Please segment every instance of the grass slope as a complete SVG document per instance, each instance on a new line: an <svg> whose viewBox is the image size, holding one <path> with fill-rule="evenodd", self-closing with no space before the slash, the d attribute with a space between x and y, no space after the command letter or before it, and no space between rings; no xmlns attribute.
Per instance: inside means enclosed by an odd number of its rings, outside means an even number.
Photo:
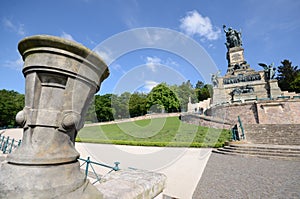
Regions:
<svg viewBox="0 0 300 199"><path fill-rule="evenodd" d="M114 124L85 127L78 133L76 140L78 142L104 143L115 144L135 145L140 146L167 146L190 147L218 147L223 146L225 141L229 140L231 135L228 130L223 130L198 126L181 122L177 117L169 117L165 118L160 118L141 120L133 122L129 122Z"/></svg>

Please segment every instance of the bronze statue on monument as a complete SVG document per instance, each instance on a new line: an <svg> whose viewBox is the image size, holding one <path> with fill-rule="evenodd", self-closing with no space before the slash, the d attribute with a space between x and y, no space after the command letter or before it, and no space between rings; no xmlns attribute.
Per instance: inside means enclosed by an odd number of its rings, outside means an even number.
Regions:
<svg viewBox="0 0 300 199"><path fill-rule="evenodd" d="M224 29L226 28L226 25L223 25L223 29L226 34L226 42L225 44L227 48L228 49L233 47L237 47L242 46L241 31L239 31L235 30L230 27L229 26L228 30Z"/></svg>

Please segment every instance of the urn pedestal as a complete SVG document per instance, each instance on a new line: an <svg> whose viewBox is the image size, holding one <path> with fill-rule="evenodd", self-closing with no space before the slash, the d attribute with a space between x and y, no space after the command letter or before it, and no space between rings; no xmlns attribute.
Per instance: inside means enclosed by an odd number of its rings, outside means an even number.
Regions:
<svg viewBox="0 0 300 199"><path fill-rule="evenodd" d="M84 174L80 173L78 160L79 154L74 147L75 139L78 131L83 127L85 114L93 96L100 88L101 83L109 74L108 68L98 55L81 45L74 42L56 37L43 35L39 35L26 38L21 41L18 46L19 51L23 58L24 62L23 73L26 80L25 106L23 110L18 113L16 117L17 122L24 128L23 134L22 145L13 153L7 156L5 163L1 164L0 191L0 198L12 197L17 198L100 198L100 193L86 180Z"/></svg>

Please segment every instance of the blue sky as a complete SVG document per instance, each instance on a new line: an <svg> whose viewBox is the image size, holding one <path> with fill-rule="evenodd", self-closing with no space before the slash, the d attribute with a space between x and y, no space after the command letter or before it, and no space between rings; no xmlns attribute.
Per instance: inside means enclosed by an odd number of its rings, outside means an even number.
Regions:
<svg viewBox="0 0 300 199"><path fill-rule="evenodd" d="M263 69L256 63L263 62L269 64L273 62L277 67L283 59L289 59L295 65L300 65L300 0L226 0L187 0L183 1L175 0L135 0L53 0L49 1L29 0L24 1L12 0L1 0L0 5L0 89L14 90L23 93L25 84L22 72L22 60L17 49L18 42L24 37L39 34L45 34L63 37L80 43L93 50L97 51L109 65L111 75L101 86L100 94L109 93L120 93L126 90L130 92L139 91L148 92L152 87L161 82L166 82L170 84L178 84L189 79L194 84L199 80L209 83L208 73L220 70L222 75L226 73L227 66L225 40L225 35L222 28L223 24L242 31L242 36L245 58L252 68L259 70ZM147 27L158 28L157 34L150 34L149 38L142 35L146 44L141 44L141 48L130 47L120 55L112 57L112 53L101 51L102 46L112 41L118 44L112 48L114 52L133 44L126 40L116 40L125 31L135 33L142 29L148 34L152 32ZM182 52L167 48L170 42L180 46L178 37L186 36L190 45L182 46ZM153 47L145 46L150 37L152 42L156 37L160 39ZM191 63L187 57L190 55L197 58L198 52L200 63ZM163 46L161 42L162 33L171 33L176 37L164 38ZM197 43L198 47L192 48L193 41Z"/></svg>

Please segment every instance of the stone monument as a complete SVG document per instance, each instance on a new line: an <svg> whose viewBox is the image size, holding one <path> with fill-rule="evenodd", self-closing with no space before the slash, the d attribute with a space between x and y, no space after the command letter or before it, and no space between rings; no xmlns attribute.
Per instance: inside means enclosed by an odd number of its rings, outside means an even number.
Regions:
<svg viewBox="0 0 300 199"><path fill-rule="evenodd" d="M83 127L85 114L93 96L100 88L101 82L108 77L109 73L108 69L106 65L97 54L77 43L56 37L43 35L39 35L26 38L21 41L18 46L19 51L24 61L23 73L26 80L25 106L23 110L17 114L16 119L19 124L23 126L23 134L22 145L13 153L7 156L6 161L0 165L1 174L0 177L0 198L101 198L101 193L89 183L84 174L80 172L78 159L79 155L74 146L75 139L77 132Z"/></svg>
<svg viewBox="0 0 300 199"><path fill-rule="evenodd" d="M274 77L275 73L275 69L271 66L263 65L265 71L256 71L250 68L250 66L247 62L244 57L244 49L242 43L241 31L238 31L231 28L226 29L226 25L223 25L224 32L226 33L226 43L227 51L226 56L228 63L228 67L225 76L221 77L219 76L220 72L212 75L213 95L212 104L215 105L228 103L252 101L259 98L270 99L275 98L281 95L281 91L278 86L277 81Z"/></svg>

